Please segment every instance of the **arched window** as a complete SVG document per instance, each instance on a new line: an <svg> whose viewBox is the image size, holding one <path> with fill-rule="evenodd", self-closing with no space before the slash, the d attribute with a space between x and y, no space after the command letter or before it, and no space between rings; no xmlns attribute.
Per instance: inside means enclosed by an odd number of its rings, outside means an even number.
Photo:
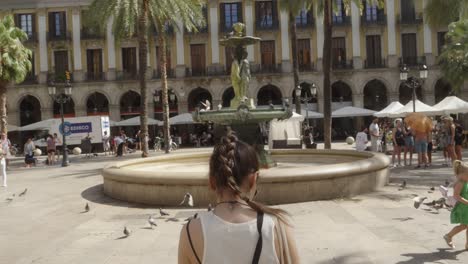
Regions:
<svg viewBox="0 0 468 264"><path fill-rule="evenodd" d="M104 94L97 92L93 92L95 93L90 94L88 98L86 103L87 107L87 114L88 116L99 115L109 115L109 102L107 98Z"/></svg>
<svg viewBox="0 0 468 264"><path fill-rule="evenodd" d="M262 87L259 91L257 95L257 105L261 106L262 105L268 105L271 103L275 105L282 105L282 96L281 92L279 88L273 85L267 85Z"/></svg>
<svg viewBox="0 0 468 264"><path fill-rule="evenodd" d="M41 106L39 101L36 97L29 95L25 96L25 98L24 96L19 105L20 115L20 126L24 126L27 125L41 121Z"/></svg>
<svg viewBox="0 0 468 264"><path fill-rule="evenodd" d="M383 109L387 106L387 97L386 88L384 84L380 81L375 79L370 81L365 85L363 93L364 93L364 108L370 109L372 110L379 111Z"/></svg>
<svg viewBox="0 0 468 264"><path fill-rule="evenodd" d="M141 98L139 94L133 91L129 91L122 95L122 96L120 100L120 111L121 119L123 120L131 118L140 115Z"/></svg>
<svg viewBox="0 0 468 264"><path fill-rule="evenodd" d="M195 110L196 107L201 105L201 101L203 103L207 100L212 104L212 97L209 91L203 88L199 87L191 91L188 97L188 107L190 112ZM216 108L212 105L211 108L212 109Z"/></svg>

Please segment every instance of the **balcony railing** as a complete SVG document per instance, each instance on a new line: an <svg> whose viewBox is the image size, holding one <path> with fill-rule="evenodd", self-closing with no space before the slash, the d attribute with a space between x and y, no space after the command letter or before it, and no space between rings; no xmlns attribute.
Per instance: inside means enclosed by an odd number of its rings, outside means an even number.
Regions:
<svg viewBox="0 0 468 264"><path fill-rule="evenodd" d="M364 67L367 69L371 69L384 68L388 67L386 65L386 60L384 59L380 59L373 61L365 60Z"/></svg>
<svg viewBox="0 0 468 264"><path fill-rule="evenodd" d="M370 16L372 15L366 16L368 15L364 14L361 16L361 24L365 26L370 25L386 25L387 21L387 19L386 15L381 13L377 13L377 16Z"/></svg>
<svg viewBox="0 0 468 264"><path fill-rule="evenodd" d="M136 69L134 72L120 71L116 72L116 79L119 80L135 80L139 77L138 76Z"/></svg>
<svg viewBox="0 0 468 264"><path fill-rule="evenodd" d="M48 32L47 39L49 41L70 41L72 35L70 31L65 31L63 32L59 32L61 33L57 34L54 32Z"/></svg>
<svg viewBox="0 0 468 264"><path fill-rule="evenodd" d="M347 26L351 25L351 17L349 16L344 15L342 16L335 16L332 18L332 22L333 26Z"/></svg>
<svg viewBox="0 0 468 264"><path fill-rule="evenodd" d="M175 73L174 69L166 69L166 72L167 78L175 78ZM155 69L153 72L153 79L160 79L161 77L161 71L159 69Z"/></svg>
<svg viewBox="0 0 468 264"><path fill-rule="evenodd" d="M422 13L417 13L413 15L397 15L397 20L400 25L413 25L422 24L423 20L423 16Z"/></svg>
<svg viewBox="0 0 468 264"><path fill-rule="evenodd" d="M309 17L307 17L307 21L297 21L296 19L296 28L299 29L312 28L315 24L315 18L311 16Z"/></svg>
<svg viewBox="0 0 468 264"><path fill-rule="evenodd" d="M353 68L353 61L351 60L343 60L336 62L336 61L332 63L332 68L338 70L354 69Z"/></svg>
<svg viewBox="0 0 468 264"><path fill-rule="evenodd" d="M207 76L207 69L205 68L186 68L186 76L189 77L194 77Z"/></svg>
<svg viewBox="0 0 468 264"><path fill-rule="evenodd" d="M32 34L28 34L28 40L27 38L26 43L34 43L38 42L37 34L34 31Z"/></svg>
<svg viewBox="0 0 468 264"><path fill-rule="evenodd" d="M277 18L273 18L272 21L267 22L262 20L261 18L256 18L256 30L277 30L279 27L278 19Z"/></svg>
<svg viewBox="0 0 468 264"><path fill-rule="evenodd" d="M64 72L55 72L49 71L47 75L47 81L53 81L56 83L65 83L66 79L66 73ZM69 72L70 77L70 81L73 82L73 73L71 72Z"/></svg>
<svg viewBox="0 0 468 264"><path fill-rule="evenodd" d="M254 73L280 73L281 71L281 64L263 64L265 65L260 65L258 68L254 69Z"/></svg>
<svg viewBox="0 0 468 264"><path fill-rule="evenodd" d="M87 72L86 75L86 80L89 81L102 81L106 78L104 78L104 73L102 72Z"/></svg>
<svg viewBox="0 0 468 264"><path fill-rule="evenodd" d="M24 85L31 84L36 84L38 83L37 76L32 73L28 73L30 74L27 74L24 80L21 84L26 84Z"/></svg>
<svg viewBox="0 0 468 264"><path fill-rule="evenodd" d="M424 56L408 56L406 57L400 57L400 65L415 66L426 64L426 57Z"/></svg>
<svg viewBox="0 0 468 264"><path fill-rule="evenodd" d="M224 33L228 32L232 32L233 30L232 26L237 22L233 22L232 24L228 25L226 25L225 21L221 21L220 26L219 28L220 32L224 32ZM239 22L243 22L241 21L236 21Z"/></svg>
<svg viewBox="0 0 468 264"><path fill-rule="evenodd" d="M85 40L90 39L104 39L104 34L98 32L90 29L82 29L81 32L81 39Z"/></svg>

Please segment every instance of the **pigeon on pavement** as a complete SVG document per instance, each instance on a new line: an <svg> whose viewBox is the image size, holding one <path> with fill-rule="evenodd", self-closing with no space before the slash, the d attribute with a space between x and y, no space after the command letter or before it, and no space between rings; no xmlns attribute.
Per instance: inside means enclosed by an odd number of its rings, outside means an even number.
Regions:
<svg viewBox="0 0 468 264"><path fill-rule="evenodd" d="M211 203L208 205L208 209L206 210L211 211L213 210Z"/></svg>
<svg viewBox="0 0 468 264"><path fill-rule="evenodd" d="M130 236L131 232L128 228L127 230L127 228L125 225L123 232L126 237Z"/></svg>
<svg viewBox="0 0 468 264"><path fill-rule="evenodd" d="M406 183L407 185L406 180L403 180L402 184L400 185L398 190L400 191L404 189L405 187L406 189Z"/></svg>
<svg viewBox="0 0 468 264"><path fill-rule="evenodd" d="M156 227L157 226L156 221L152 216L151 214L148 219L148 223L149 223L151 228L153 228L154 225Z"/></svg>
<svg viewBox="0 0 468 264"><path fill-rule="evenodd" d="M85 212L89 212L90 210L89 204L87 203L86 202L85 208Z"/></svg>
<svg viewBox="0 0 468 264"><path fill-rule="evenodd" d="M418 197L413 198L414 204L414 206L417 210L420 206L422 202L423 204L423 201L427 199L427 197L422 197L416 196Z"/></svg>
<svg viewBox="0 0 468 264"><path fill-rule="evenodd" d="M169 213L168 213L164 211L160 208L159 211L161 216L169 216Z"/></svg>
<svg viewBox="0 0 468 264"><path fill-rule="evenodd" d="M182 201L179 205L184 205L182 204L186 203L191 207L193 207L194 204L193 200L193 196L189 193L187 192L184 196L183 200Z"/></svg>
<svg viewBox="0 0 468 264"><path fill-rule="evenodd" d="M19 194L20 197L25 195L27 193L28 189L26 187L25 190Z"/></svg>

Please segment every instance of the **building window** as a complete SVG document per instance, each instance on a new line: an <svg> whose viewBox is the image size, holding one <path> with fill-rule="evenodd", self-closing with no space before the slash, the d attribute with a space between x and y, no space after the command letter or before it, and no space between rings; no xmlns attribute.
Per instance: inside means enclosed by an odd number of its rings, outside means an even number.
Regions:
<svg viewBox="0 0 468 264"><path fill-rule="evenodd" d="M441 55L442 51L443 53L443 48L446 43L446 41L445 37L447 33L448 32L437 32L437 41L438 55Z"/></svg>
<svg viewBox="0 0 468 264"><path fill-rule="evenodd" d="M56 80L65 81L65 71L69 71L68 56L68 51L64 50L60 51L54 51L54 56L55 74L55 78Z"/></svg>
<svg viewBox="0 0 468 264"><path fill-rule="evenodd" d="M345 37L336 37L332 39L332 56L333 66L336 67L344 67L346 64L346 44Z"/></svg>
<svg viewBox="0 0 468 264"><path fill-rule="evenodd" d="M192 44L191 46L190 44L191 64L191 68L192 76L201 76L205 75L206 61L205 48L205 44Z"/></svg>
<svg viewBox="0 0 468 264"><path fill-rule="evenodd" d="M274 72L276 68L275 51L275 42L273 41L262 41L260 42L261 62L261 67L262 71L267 72Z"/></svg>
<svg viewBox="0 0 468 264"><path fill-rule="evenodd" d="M298 39L297 42L298 60L299 70L302 71L310 71L312 68L311 61L310 40L311 39Z"/></svg>
<svg viewBox="0 0 468 264"><path fill-rule="evenodd" d="M136 48L132 47L134 48L122 48L122 62L123 78L126 79L136 78L137 74L137 65Z"/></svg>
<svg viewBox="0 0 468 264"><path fill-rule="evenodd" d="M16 25L24 31L28 36L28 38L32 38L34 35L34 15L32 14L19 14L16 16L17 22L16 20Z"/></svg>
<svg viewBox="0 0 468 264"><path fill-rule="evenodd" d="M234 24L242 21L242 4L240 3L222 3L220 6L222 27L223 31L231 31Z"/></svg>
<svg viewBox="0 0 468 264"><path fill-rule="evenodd" d="M414 1L412 0L401 0L400 4L401 8L401 20L404 22L414 21L416 17L415 14L415 8Z"/></svg>
<svg viewBox="0 0 468 264"><path fill-rule="evenodd" d="M312 21L313 16L312 14L312 10L308 10L304 8L300 11L300 12L298 16L296 16L296 26L299 27L305 27L313 24Z"/></svg>
<svg viewBox="0 0 468 264"><path fill-rule="evenodd" d="M340 24L341 24L345 22L345 17L346 15L343 0L336 0L336 10L334 10L332 19L333 21L333 23Z"/></svg>
<svg viewBox="0 0 468 264"><path fill-rule="evenodd" d="M269 29L273 28L277 25L277 21L276 2L272 1L258 1L260 2L256 2L256 14L257 28L262 29Z"/></svg>
<svg viewBox="0 0 468 264"><path fill-rule="evenodd" d="M102 60L102 49L88 49L87 52L87 80L101 80L103 79Z"/></svg>
<svg viewBox="0 0 468 264"><path fill-rule="evenodd" d="M52 37L64 37L66 34L66 12L52 12L50 13L49 14L49 31Z"/></svg>
<svg viewBox="0 0 468 264"><path fill-rule="evenodd" d="M370 35L366 36L366 45L367 57L366 61L365 66L369 68L374 68L382 66L381 44L381 42L380 35Z"/></svg>
<svg viewBox="0 0 468 264"><path fill-rule="evenodd" d="M166 46L166 73L167 77L173 77L174 75L173 70L172 72L171 54L170 47L168 46ZM156 47L156 52L157 70L156 74L158 78L161 76L161 70L162 62L160 50L161 50L159 46Z"/></svg>
<svg viewBox="0 0 468 264"><path fill-rule="evenodd" d="M416 65L418 64L417 55L416 33L408 33L406 34L402 34L402 61L404 64L411 65Z"/></svg>

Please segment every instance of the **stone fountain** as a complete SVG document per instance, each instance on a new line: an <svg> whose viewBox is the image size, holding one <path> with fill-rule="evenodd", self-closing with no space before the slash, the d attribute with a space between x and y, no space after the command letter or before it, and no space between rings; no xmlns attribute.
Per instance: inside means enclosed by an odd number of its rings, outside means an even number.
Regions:
<svg viewBox="0 0 468 264"><path fill-rule="evenodd" d="M352 196L358 194L373 191L387 183L389 172L388 168L390 161L388 157L380 153L362 152L347 150L274 150L266 151L259 135L259 123L269 121L275 118L282 119L288 118L293 114L285 101L281 107L271 105L267 108L256 108L252 99L247 97L248 86L251 78L246 46L258 43L259 38L243 35L244 25L238 22L234 27L233 33L221 40L220 44L234 48L231 79L235 94L229 108L211 110L208 102L205 109L193 112L193 120L200 122L213 122L216 126L215 131L219 131L215 137L222 135L229 129L234 130L239 138L255 147L259 156L263 168L260 172L258 200L270 204L292 203ZM125 201L164 206L177 206L186 192L190 192L194 197L196 206L205 206L215 201L215 195L208 187L208 163L212 150L205 149L196 151L172 153L167 155L121 162L106 167L102 170L104 191L108 196Z"/></svg>
<svg viewBox="0 0 468 264"><path fill-rule="evenodd" d="M232 26L234 31L224 38L219 41L221 45L232 48L233 52L231 55L233 59L230 76L235 97L230 101L230 108L216 110L206 109L201 110L198 108L193 114L194 121L199 122L211 122L215 124L215 138L219 138L223 134L230 130L235 131L237 136L242 140L255 147L259 157L262 168L270 168L276 165L269 154L264 148L264 143L260 134L259 124L263 122L267 122L273 119L286 119L291 117L292 113L287 102L284 101L281 107L271 105L267 108L258 109L254 104L254 100L247 97L251 77L250 68L246 46L255 44L261 40L260 38L244 35L245 24L237 23Z"/></svg>

